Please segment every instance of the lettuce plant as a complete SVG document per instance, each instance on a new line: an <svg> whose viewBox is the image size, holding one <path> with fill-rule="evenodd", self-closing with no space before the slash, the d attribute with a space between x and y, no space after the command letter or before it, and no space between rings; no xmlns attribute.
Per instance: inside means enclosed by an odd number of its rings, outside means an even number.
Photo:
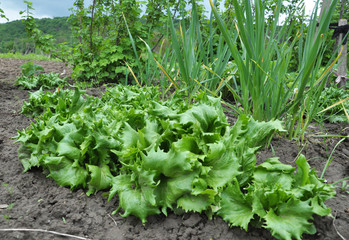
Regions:
<svg viewBox="0 0 349 240"><path fill-rule="evenodd" d="M247 187L242 188L239 182L236 180L223 190L218 213L225 220L229 222L231 226L239 226L247 230L250 222L262 224L265 228L270 229L272 235L279 239L301 239L302 233L315 234L316 230L312 222L308 221L313 219L314 214L325 216L329 215L331 211L324 205L324 201L333 197L335 193L332 187L323 183L317 176L314 170L310 170L310 166L302 154L296 162L297 166L297 172L292 166L283 164L276 158L268 159L254 169L251 181Z"/></svg>
<svg viewBox="0 0 349 240"><path fill-rule="evenodd" d="M68 108L67 105L71 105L73 94L74 96L74 90L68 89L64 90L59 88L54 92L45 91L41 88L34 92L29 92L29 99L23 103L23 105L21 109L21 113L29 117L29 116L33 117L37 117L42 114L46 111L56 112L57 111L63 111Z"/></svg>
<svg viewBox="0 0 349 240"><path fill-rule="evenodd" d="M30 77L23 75L19 76L16 81L16 85L20 86L21 88L30 90L35 89L41 88L44 89L51 89L57 87L61 85L65 85L67 80L67 78L62 79L59 77L59 73L50 73L46 74L40 74L36 76L32 76Z"/></svg>
<svg viewBox="0 0 349 240"><path fill-rule="evenodd" d="M59 77L59 73L45 73L41 74L40 72L45 70L42 66L35 64L31 61L28 62L20 66L22 69L21 75L17 78L16 83L16 85L20 86L21 88L30 90L42 88L43 89L51 89L58 86L66 84L67 78L62 79Z"/></svg>
<svg viewBox="0 0 349 240"><path fill-rule="evenodd" d="M18 131L17 142L20 142L19 157L26 171L33 167L42 167L45 173L62 186L68 186L72 189L81 188L88 188L87 195L93 194L101 190L109 190L109 201L117 194L119 199L117 211L122 209L122 216L136 215L145 224L149 215L162 213L167 215L168 211L203 212L210 217L216 214L220 216L232 226L238 226L248 231L248 225L261 226L270 230L275 237L282 239L301 238L303 233L314 233L315 229L311 221L313 214L324 216L330 214L330 210L325 207L324 201L334 196L332 189L318 179L315 172L311 170L304 157L297 159L298 169L281 163L276 158L268 159L260 165L256 166L256 151L267 142L275 131L283 131L281 121L259 122L242 114L232 128L224 115L219 98L212 98L201 92L190 105L179 94L164 102L158 102L159 92L155 87L133 87L118 86L108 89L100 99L85 95L77 88L65 108L57 107L53 113L49 108L26 130Z"/></svg>

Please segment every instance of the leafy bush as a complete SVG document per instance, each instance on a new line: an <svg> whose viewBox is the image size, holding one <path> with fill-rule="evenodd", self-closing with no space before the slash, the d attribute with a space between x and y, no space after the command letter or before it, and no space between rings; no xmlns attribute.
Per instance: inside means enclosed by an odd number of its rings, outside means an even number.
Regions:
<svg viewBox="0 0 349 240"><path fill-rule="evenodd" d="M187 1L181 1L180 7L178 2L173 0L167 1L163 0L155 1L149 1L146 5L146 10L143 16L141 6L144 2L137 0L109 1L95 1L86 8L83 1L79 0L75 0L71 15L68 19L73 34L70 46L64 43L57 44L52 35L45 34L39 29L32 15L33 8L31 2L26 1L27 6L26 10L22 11L26 31L35 44L36 47L54 57L71 63L73 67L73 77L78 80L91 81L109 81L116 82L122 76L128 75L128 71L125 65L125 62L132 66L137 61L144 63L143 57L135 61L134 49L139 53L143 44L139 38L148 39L153 43L157 45L164 36L166 14L164 10L168 7L177 12L181 8L181 12L185 12ZM137 47L133 47L126 29L124 17L129 26L129 30L132 35L136 37Z"/></svg>
<svg viewBox="0 0 349 240"><path fill-rule="evenodd" d="M77 88L65 109L57 107L54 113L49 108L26 130L18 131L17 142L20 142L19 157L26 172L33 167L42 167L47 175L62 186L68 186L72 189L88 187L88 195L104 189L110 189L109 200L117 193L119 197L119 208L124 210L123 216L136 215L144 224L149 215L162 213L167 214L167 209L198 212L205 212L210 217L214 214L220 215L233 226L239 226L247 230L250 223L269 228L274 236L285 239L300 238L303 233L314 233L315 229L311 221L313 213L323 216L330 213L323 203L327 199L333 197L334 193L329 186L320 181L313 170L312 171L303 156L297 160L298 169L295 175L293 167L281 163L275 158L266 160L263 164L256 166L256 152L271 136L275 131L284 131L280 121L258 122L242 114L233 127L229 126L222 109L219 98L208 97L203 93L197 96L191 106L179 94L164 102L159 102L159 91L153 87L142 88L117 86L108 90L100 99L85 95Z"/></svg>

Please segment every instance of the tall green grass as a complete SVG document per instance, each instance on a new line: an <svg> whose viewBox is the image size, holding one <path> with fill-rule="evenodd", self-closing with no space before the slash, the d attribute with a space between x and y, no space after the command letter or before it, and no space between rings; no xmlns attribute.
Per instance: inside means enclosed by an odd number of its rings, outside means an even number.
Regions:
<svg viewBox="0 0 349 240"><path fill-rule="evenodd" d="M163 99L170 88L173 85L168 82L168 77L164 76L163 72L159 70L159 66L162 70L163 69L162 65L158 61L165 63L166 68L165 72L175 68L175 63L170 59L171 53L171 48L163 49L164 44L161 44L160 53L156 54L152 52L151 47L141 37L140 39L145 45L147 50L147 54L143 53L139 54L135 41L135 40L130 31L125 16L124 18L125 24L127 29L133 50L135 55L136 61L133 67L126 62L125 63L127 67L133 78L139 86L145 85L147 86L156 85L160 85ZM146 58L146 60L142 62L139 60L142 58ZM167 33L164 41L163 42L167 39L169 34Z"/></svg>
<svg viewBox="0 0 349 240"><path fill-rule="evenodd" d="M175 27L175 23L168 9L168 19L170 31L169 38L172 48L171 62L174 62L178 69L178 72L171 73L162 69L164 73L180 92L186 92L189 101L196 92L200 89L204 90L215 96L219 95L226 85L231 79L231 77L226 79L224 75L226 74L231 56L231 54L223 36L219 34L219 30L215 23L212 14L210 19L199 19L197 8L195 1L191 1L192 5L189 22L183 15L179 24L179 29ZM203 21L207 21L206 25L201 24ZM177 82L174 81L174 77L177 77ZM237 39L237 33L234 39Z"/></svg>
<svg viewBox="0 0 349 240"><path fill-rule="evenodd" d="M308 30L305 37L302 28L295 37L291 35L293 26L286 20L282 26L278 25L282 1L278 0L274 13L275 17L270 23L266 24L265 17L265 6L262 0L255 0L252 5L251 1L244 0L243 9L237 0L233 0L236 15L235 28L239 35L238 40L243 47L242 54L237 48L231 33L211 0L210 0L211 8L221 32L229 48L238 69L237 73L239 77L241 92L235 92L237 103L241 104L244 113L252 115L257 120L285 119L288 127L289 138L298 138L304 135L305 130L317 112L319 96L326 83L326 77L331 66L329 63L319 80L315 77L320 70L324 49L325 36L337 1L333 1L321 20L317 18L318 2L310 18ZM286 86L288 66L297 41L299 48L299 67L297 75L291 87ZM319 21L319 27L316 26Z"/></svg>
<svg viewBox="0 0 349 240"><path fill-rule="evenodd" d="M149 85L158 82L165 93L171 87L175 88L177 92L185 93L188 97L188 101L191 101L193 95L200 89L206 90L217 97L231 77L227 80L222 77L227 70L231 54L228 47L224 42L223 36L218 33L219 31L218 27L214 25L214 20L212 16L210 19L199 19L198 11L195 1L192 1L192 7L190 11L190 19L187 19L183 14L177 22L169 9L167 13L168 17L168 22L167 31L165 35L166 47L161 46L158 54L153 53L150 46L144 40L147 50L148 63L144 65L137 63L140 78L147 80L139 80L133 70L129 68L133 76L139 84ZM131 43L135 42L132 35L130 34ZM200 21L207 21L204 27ZM135 57L139 57L135 47ZM186 12L182 8L181 13Z"/></svg>

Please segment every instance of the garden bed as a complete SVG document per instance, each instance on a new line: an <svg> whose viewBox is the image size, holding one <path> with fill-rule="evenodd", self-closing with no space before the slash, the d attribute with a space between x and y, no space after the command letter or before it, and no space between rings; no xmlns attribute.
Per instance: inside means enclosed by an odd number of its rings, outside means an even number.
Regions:
<svg viewBox="0 0 349 240"><path fill-rule="evenodd" d="M162 215L151 216L144 226L138 218L131 216L126 218L111 214L117 206L117 197L108 202L102 191L88 197L83 190L71 191L67 188L60 187L51 179L46 178L39 169L33 169L26 173L22 173L23 169L17 155L18 144L11 138L17 135L16 129L22 130L28 126L32 120L19 113L23 102L28 99L28 91L19 89L13 85L20 72L20 66L27 60L0 59L0 194L0 229L13 229L8 232L0 231L0 239L68 239L56 234L63 233L90 239L274 239L267 230L250 227L248 233L238 228L230 228L219 216L210 221L205 215L186 213L182 215L176 215L172 212L166 217ZM349 124L327 124L323 127L313 124L307 136L305 145L301 147L295 142L276 136L267 150L260 151L258 158L260 162L269 157L278 156L283 163L293 164L300 149L304 147L302 152L306 157L311 165L320 175L331 151L341 138L319 138L313 136L320 134L332 134L349 135ZM332 210L334 218L326 217L315 217L315 224L318 232L314 235L303 235L303 239L341 239L340 233L344 239L349 239L349 195L337 189L337 197L325 202ZM347 139L338 146L333 155L334 159L327 170L325 176L329 184L349 175L349 140ZM42 65L47 72L55 72L62 73L65 68L64 64L56 62L40 62L35 63ZM14 229L37 229L54 231L57 233L26 231L19 231ZM65 73L70 73L68 68Z"/></svg>

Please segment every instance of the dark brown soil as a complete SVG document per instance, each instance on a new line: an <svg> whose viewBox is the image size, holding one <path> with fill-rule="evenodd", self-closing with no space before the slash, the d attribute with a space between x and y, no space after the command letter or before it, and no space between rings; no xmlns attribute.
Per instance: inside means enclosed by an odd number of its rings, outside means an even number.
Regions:
<svg viewBox="0 0 349 240"><path fill-rule="evenodd" d="M58 232L90 239L225 239L254 240L274 239L267 230L250 228L248 233L238 228L230 228L219 216L209 221L205 215L188 213L180 216L170 213L168 217L162 215L149 217L148 223L143 226L137 218L131 216L126 218L111 214L117 207L117 197L109 203L101 191L93 196L87 197L83 190L71 191L67 188L60 187L52 180L47 178L42 174L40 169L33 170L27 173L22 173L23 168L17 157L17 150L19 146L11 138L17 135L16 129L22 130L30 124L30 119L20 114L21 103L28 98L28 92L13 86L14 81L20 72L19 66L27 60L0 59L0 184L0 229L13 229L9 231L0 231L0 239L74 239L47 232L21 231L14 229L38 229ZM349 125L340 125L326 124L324 128L315 125L309 133L304 148L298 146L296 142L276 137L269 148L260 152L259 161L274 155L280 157L282 162L293 164L300 150L306 156L310 163L320 174L330 153L340 138L315 138L310 135L321 133L349 135ZM349 195L339 190L336 198L328 201L327 205L331 207L334 218L328 217L322 218L316 216L314 221L318 232L314 235L304 235L302 239L349 239ZM340 179L349 175L349 140L347 139L338 146L333 155L334 159L325 175L329 183ZM63 72L64 64L53 62L34 62L43 66L47 72Z"/></svg>

